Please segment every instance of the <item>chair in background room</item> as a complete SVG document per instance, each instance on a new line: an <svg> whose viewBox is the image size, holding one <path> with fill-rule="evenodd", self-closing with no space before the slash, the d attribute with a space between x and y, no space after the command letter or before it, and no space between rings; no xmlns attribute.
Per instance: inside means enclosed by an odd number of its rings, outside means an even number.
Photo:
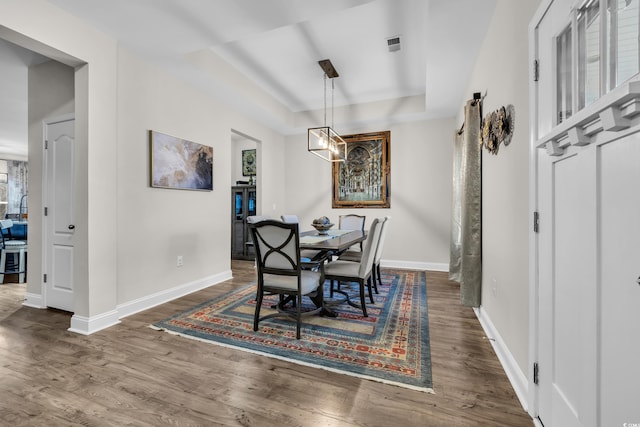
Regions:
<svg viewBox="0 0 640 427"><path fill-rule="evenodd" d="M318 313L322 308L322 285L324 281L321 262L315 269L303 269L300 260L300 254L298 224L289 224L275 220L268 220L249 224L250 231L256 252L256 260L258 267L258 277L256 303L254 318L254 331L257 331L259 322L266 319L281 316L291 317L296 320L296 338L300 339L300 334L302 311L302 296L308 296L314 299L317 309L303 313L307 315ZM260 317L261 305L265 294L280 294L280 302L275 307L277 312ZM295 299L294 309L287 310L284 306L289 299Z"/></svg>
<svg viewBox="0 0 640 427"><path fill-rule="evenodd" d="M345 215L339 215L339 229L344 230L360 230L364 231L366 219L366 216L364 216L353 214L349 214ZM363 247L362 241L358 246L360 251L362 251Z"/></svg>
<svg viewBox="0 0 640 427"><path fill-rule="evenodd" d="M0 220L0 237L1 241L0 254L0 283L4 283L4 278L5 274L19 274L19 283L24 283L26 268L26 262L27 242L22 240L13 240L11 234L11 228L14 222L10 219Z"/></svg>
<svg viewBox="0 0 640 427"><path fill-rule="evenodd" d="M378 219L374 219L365 242L360 261L359 262L347 261L339 259L325 265L324 270L325 279L330 280L330 294L332 297L334 291L347 295L346 292L334 289L334 281L343 282L357 282L359 286L360 298L360 305L351 301L348 296L346 302L357 308L361 308L365 317L367 317L364 286L366 282L371 303L374 303L372 292L372 273L375 251L381 230L381 221Z"/></svg>
<svg viewBox="0 0 640 427"><path fill-rule="evenodd" d="M376 294L379 293L377 285L382 286L380 266L382 251L388 227L390 220L390 216L386 216L380 226L381 230L378 241L376 245L372 271L373 288ZM362 252L349 250L339 256L339 260L355 262L360 262L362 256Z"/></svg>

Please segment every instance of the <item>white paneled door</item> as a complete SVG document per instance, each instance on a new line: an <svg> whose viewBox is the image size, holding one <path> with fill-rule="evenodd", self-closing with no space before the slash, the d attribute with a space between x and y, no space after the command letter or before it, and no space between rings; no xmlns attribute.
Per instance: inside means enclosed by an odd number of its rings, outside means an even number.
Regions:
<svg viewBox="0 0 640 427"><path fill-rule="evenodd" d="M72 118L48 123L45 126L45 148L44 152L45 166L44 204L45 208L44 227L43 233L45 242L44 247L45 300L47 306L73 312L74 308L74 206L74 162L75 122Z"/></svg>
<svg viewBox="0 0 640 427"><path fill-rule="evenodd" d="M599 298L601 318L600 332L601 336L601 366L599 390L601 401L601 426L623 426L640 425L640 213L640 192L636 191L640 179L640 134L636 133L625 138L603 145L600 150L600 196L599 213L600 219L599 236L602 256L600 265L601 287Z"/></svg>

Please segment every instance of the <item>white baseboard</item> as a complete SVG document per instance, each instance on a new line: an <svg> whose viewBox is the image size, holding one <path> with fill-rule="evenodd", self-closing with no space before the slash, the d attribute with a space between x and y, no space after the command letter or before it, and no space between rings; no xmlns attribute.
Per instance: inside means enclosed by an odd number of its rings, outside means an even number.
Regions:
<svg viewBox="0 0 640 427"><path fill-rule="evenodd" d="M41 309L46 308L43 298L41 294L39 294L27 293L29 292L25 293L25 298L22 305L24 306Z"/></svg>
<svg viewBox="0 0 640 427"><path fill-rule="evenodd" d="M410 261L388 260L383 259L381 262L381 267L403 269L418 270L441 271L449 271L449 264L441 263L434 263L416 262Z"/></svg>
<svg viewBox="0 0 640 427"><path fill-rule="evenodd" d="M505 371L512 386L524 410L528 412L528 406L527 402L528 394L528 383L526 375L522 371L500 335L484 309L480 308L474 308L474 311L488 339L489 338L493 348L502 366Z"/></svg>
<svg viewBox="0 0 640 427"><path fill-rule="evenodd" d="M69 331L85 335L88 335L115 325L120 323L120 319L148 309L194 292L219 283L232 278L231 269L222 273L204 278L163 291L152 294L126 303L120 304L114 310L94 316L88 317L76 315L72 315Z"/></svg>
<svg viewBox="0 0 640 427"><path fill-rule="evenodd" d="M116 309L108 312L100 314L96 316L87 317L74 314L71 318L70 325L68 331L85 335L89 335L117 324L120 323Z"/></svg>
<svg viewBox="0 0 640 427"><path fill-rule="evenodd" d="M232 278L232 270L227 271L211 276L207 277L169 289L149 295L143 297L138 299L117 305L117 311L120 318L126 317L178 298L200 290L223 282Z"/></svg>

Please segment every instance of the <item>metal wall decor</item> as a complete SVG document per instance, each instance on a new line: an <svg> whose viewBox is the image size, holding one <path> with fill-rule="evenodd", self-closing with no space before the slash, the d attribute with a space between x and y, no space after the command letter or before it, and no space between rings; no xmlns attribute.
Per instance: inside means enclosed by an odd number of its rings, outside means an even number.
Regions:
<svg viewBox="0 0 640 427"><path fill-rule="evenodd" d="M511 141L514 132L515 116L515 109L513 105L509 104L485 115L481 125L481 131L479 137L479 143L492 154L496 155L501 143L507 146Z"/></svg>

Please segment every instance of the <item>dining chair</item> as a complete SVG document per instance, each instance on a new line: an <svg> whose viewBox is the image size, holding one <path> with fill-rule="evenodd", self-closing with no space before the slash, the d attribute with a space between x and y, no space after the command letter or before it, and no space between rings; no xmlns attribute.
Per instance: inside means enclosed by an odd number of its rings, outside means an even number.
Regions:
<svg viewBox="0 0 640 427"><path fill-rule="evenodd" d="M301 261L305 262L309 262L322 256L323 255L322 251L317 250L305 249L300 250ZM287 223L292 223L299 224L299 220L297 216L292 214L281 215L282 222Z"/></svg>
<svg viewBox="0 0 640 427"><path fill-rule="evenodd" d="M281 220L286 223L299 223L299 219L298 219L297 215L289 214L283 214L285 215L281 215Z"/></svg>
<svg viewBox="0 0 640 427"><path fill-rule="evenodd" d="M13 240L11 234L11 227L13 227L13 221L10 219L0 220L0 238L1 242L0 251L0 283L4 283L4 278L5 274L18 274L19 283L24 283L26 268L26 262L27 242L22 240Z"/></svg>
<svg viewBox="0 0 640 427"><path fill-rule="evenodd" d="M381 221L375 218L369 230L367 238L364 243L363 251L359 262L347 261L339 259L325 265L324 272L325 279L330 280L330 295L332 296L334 291L341 293L347 296L346 302L354 307L362 309L364 318L368 316L366 309L364 284L367 284L368 293L371 303L374 303L372 292L372 271L376 245L381 231ZM353 302L345 292L334 289L334 281L343 282L357 282L359 286L360 305Z"/></svg>
<svg viewBox="0 0 640 427"><path fill-rule="evenodd" d="M272 217L261 215L257 215L253 216L247 216L246 220L248 224L255 223L262 221L268 220L272 219Z"/></svg>
<svg viewBox="0 0 640 427"><path fill-rule="evenodd" d="M366 220L366 216L364 216L353 214L349 214L345 215L339 215L339 229L344 230L360 230L364 231L365 224ZM357 245L362 252L363 246L362 242Z"/></svg>
<svg viewBox="0 0 640 427"><path fill-rule="evenodd" d="M317 263L317 267L312 269L303 268L300 258L298 223L290 224L275 220L266 220L249 224L250 232L255 246L258 271L258 277L256 303L254 318L254 331L258 330L259 322L266 319L285 316L296 320L296 338L300 340L301 316L317 313L322 310L322 285L324 281L322 262ZM276 312L260 317L263 296L266 295L276 294L280 295L280 302L275 306ZM316 305L316 309L302 313L302 296L310 296ZM285 304L291 299L295 301L294 307L290 309L285 308Z"/></svg>
<svg viewBox="0 0 640 427"><path fill-rule="evenodd" d="M380 225L381 229L376 247L372 269L373 290L378 294L378 283L382 287L380 266L382 251L389 223L391 218L390 216L386 216L382 221ZM355 262L360 262L363 253L359 251L350 251L345 252L339 256L339 260Z"/></svg>

